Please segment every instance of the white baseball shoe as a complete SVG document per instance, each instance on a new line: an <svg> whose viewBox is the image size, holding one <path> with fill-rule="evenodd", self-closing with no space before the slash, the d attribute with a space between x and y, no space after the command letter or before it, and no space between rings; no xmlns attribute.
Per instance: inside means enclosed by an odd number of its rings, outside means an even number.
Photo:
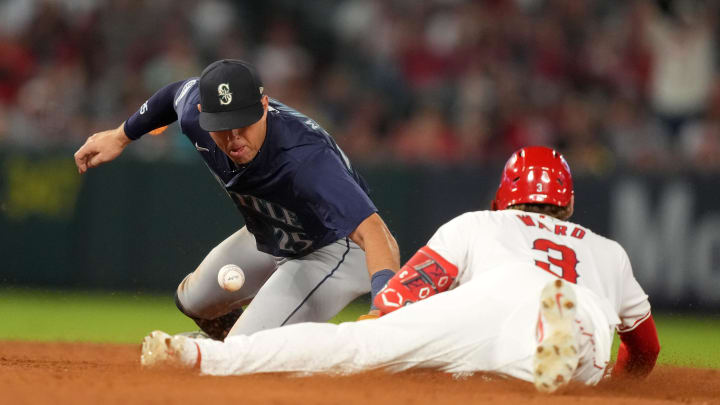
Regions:
<svg viewBox="0 0 720 405"><path fill-rule="evenodd" d="M141 364L144 367L173 366L183 368L193 368L199 366L200 356L199 346L190 338L186 336L178 335L173 336L161 331L153 331L143 339L142 345Z"/></svg>
<svg viewBox="0 0 720 405"><path fill-rule="evenodd" d="M575 293L569 284L561 279L557 279L547 283L541 292L539 317L538 322L538 343L533 362L534 384L539 391L550 393L568 384L578 365L579 357L579 337L577 328L575 324L575 316L577 308L577 301Z"/></svg>

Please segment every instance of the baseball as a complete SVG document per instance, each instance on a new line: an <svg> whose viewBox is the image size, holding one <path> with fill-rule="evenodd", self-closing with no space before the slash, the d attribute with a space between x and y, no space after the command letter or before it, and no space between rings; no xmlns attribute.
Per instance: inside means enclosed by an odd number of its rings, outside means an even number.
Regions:
<svg viewBox="0 0 720 405"><path fill-rule="evenodd" d="M239 290L243 285L245 281L244 273L241 268L236 265L232 264L227 264L220 269L218 273L218 283L220 287L227 291L232 292Z"/></svg>

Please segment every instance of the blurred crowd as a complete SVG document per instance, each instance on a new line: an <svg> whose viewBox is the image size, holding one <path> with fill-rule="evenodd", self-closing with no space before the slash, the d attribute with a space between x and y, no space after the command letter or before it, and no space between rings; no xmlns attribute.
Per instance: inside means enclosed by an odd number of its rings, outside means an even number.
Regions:
<svg viewBox="0 0 720 405"><path fill-rule="evenodd" d="M218 58L240 58L253 62L261 71L267 94L309 115L326 128L353 160L369 163L392 162L433 165L498 163L519 146L530 144L552 145L564 152L576 170L602 174L621 166L644 171L720 171L720 76L718 48L718 2L697 0L270 0L241 2L218 0L0 0L0 144L1 148L75 150L91 133L119 125L153 93L167 83L198 75L206 64ZM147 158L183 158L194 150L174 129L134 150Z"/></svg>

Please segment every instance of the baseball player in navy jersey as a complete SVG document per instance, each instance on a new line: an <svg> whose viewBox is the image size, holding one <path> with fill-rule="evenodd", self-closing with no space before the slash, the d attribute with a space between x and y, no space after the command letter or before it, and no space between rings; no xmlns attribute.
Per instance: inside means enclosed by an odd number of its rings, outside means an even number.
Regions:
<svg viewBox="0 0 720 405"><path fill-rule="evenodd" d="M428 242L402 268L374 299L382 316L375 320L330 324L307 323L273 329L246 336L233 336L222 342L169 335L156 330L143 340L141 363L146 366L169 364L198 368L203 374L222 375L266 372L347 373L382 368L395 372L412 368L433 368L452 373L494 372L531 382L541 391L552 392L572 381L595 385L606 374L615 329L622 339L612 376L646 376L653 368L660 348L648 298L633 276L628 257L620 245L568 220L574 207L573 183L567 163L559 153L546 147L528 147L515 152L507 162L491 211L466 212L441 226Z"/></svg>
<svg viewBox="0 0 720 405"><path fill-rule="evenodd" d="M188 138L244 217L245 226L212 249L199 266L180 283L176 293L176 304L183 313L195 320L200 328L214 339L223 339L228 335L250 334L265 329L306 321L327 321L357 297L370 291L373 297L399 269L399 256L397 244L368 195L366 184L328 133L310 118L265 95L261 79L253 66L241 60L220 60L209 65L200 76L167 85L152 96L121 127L92 135L74 155L80 173L116 158L129 143L152 131L177 121L182 132ZM227 291L218 283L218 271L227 264L239 265L245 280L239 290Z"/></svg>

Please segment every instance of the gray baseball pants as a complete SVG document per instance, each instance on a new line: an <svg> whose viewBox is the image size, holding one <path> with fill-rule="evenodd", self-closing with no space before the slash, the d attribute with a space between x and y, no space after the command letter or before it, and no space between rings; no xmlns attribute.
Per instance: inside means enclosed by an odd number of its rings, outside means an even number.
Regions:
<svg viewBox="0 0 720 405"><path fill-rule="evenodd" d="M195 271L186 276L177 289L177 298L185 313L189 316L204 319L215 319L250 302L228 335L247 335L263 330L301 322L325 322L332 318L354 299L369 292L370 282L363 250L348 238L343 238L301 258L291 259L275 257L257 250L254 236L244 226L221 243L208 254ZM226 264L235 264L243 270L246 281L239 290L232 292L226 291L220 287L217 278L218 271Z"/></svg>

